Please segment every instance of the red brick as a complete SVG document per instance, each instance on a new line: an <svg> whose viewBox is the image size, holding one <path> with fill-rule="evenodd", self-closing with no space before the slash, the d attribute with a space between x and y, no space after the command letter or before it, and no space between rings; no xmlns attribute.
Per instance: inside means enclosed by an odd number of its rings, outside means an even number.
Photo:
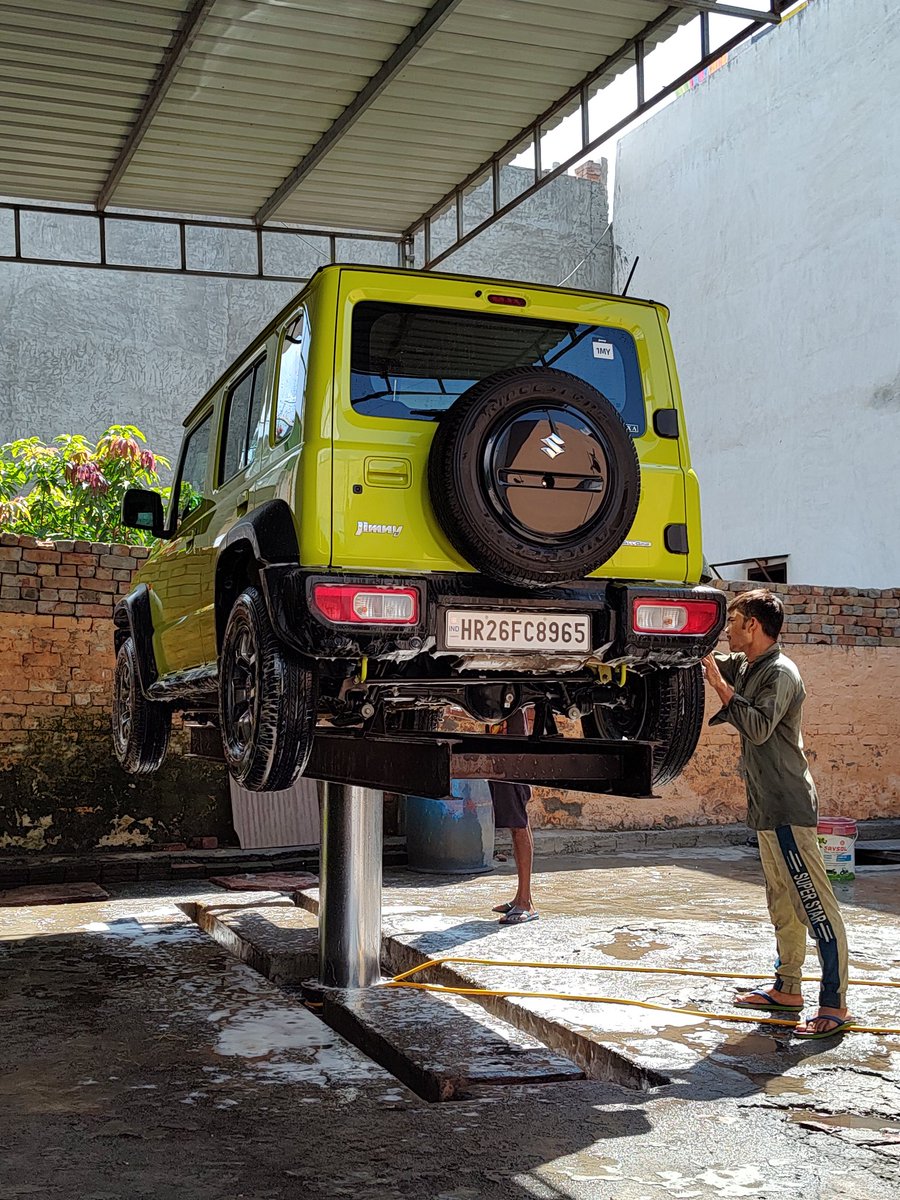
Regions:
<svg viewBox="0 0 900 1200"><path fill-rule="evenodd" d="M70 602L54 601L44 601L42 600L37 602L37 612L52 615L74 615L75 608L74 604Z"/></svg>
<svg viewBox="0 0 900 1200"><path fill-rule="evenodd" d="M60 552L56 550L35 548L23 551L22 558L26 561L45 564L58 563L62 560Z"/></svg>
<svg viewBox="0 0 900 1200"><path fill-rule="evenodd" d="M5 612L27 614L34 614L38 611L36 601L32 600L0 599L0 612Z"/></svg>

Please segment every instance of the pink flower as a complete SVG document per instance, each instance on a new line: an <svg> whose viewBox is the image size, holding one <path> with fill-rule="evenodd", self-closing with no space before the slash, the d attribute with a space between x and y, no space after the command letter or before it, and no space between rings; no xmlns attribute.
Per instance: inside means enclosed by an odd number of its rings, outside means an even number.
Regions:
<svg viewBox="0 0 900 1200"><path fill-rule="evenodd" d="M140 451L140 467L146 471L151 472L156 472L156 459L152 452L146 450Z"/></svg>

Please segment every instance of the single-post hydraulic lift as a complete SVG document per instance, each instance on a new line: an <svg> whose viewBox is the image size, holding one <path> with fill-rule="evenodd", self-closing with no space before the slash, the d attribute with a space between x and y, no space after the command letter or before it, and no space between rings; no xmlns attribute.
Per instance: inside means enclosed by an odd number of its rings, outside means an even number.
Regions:
<svg viewBox="0 0 900 1200"><path fill-rule="evenodd" d="M380 978L383 791L388 790L449 799L452 779L511 780L535 785L627 796L652 795L652 747L650 743L563 738L559 736L497 737L468 734L379 734L322 729L317 731L306 775L319 780L322 803L322 831L320 873L319 944L320 983L330 987L357 988L370 986Z"/></svg>

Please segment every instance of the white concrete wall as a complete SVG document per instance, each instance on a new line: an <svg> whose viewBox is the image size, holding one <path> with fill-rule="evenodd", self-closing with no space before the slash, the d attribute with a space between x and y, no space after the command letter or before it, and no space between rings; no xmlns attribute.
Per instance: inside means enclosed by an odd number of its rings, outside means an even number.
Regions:
<svg viewBox="0 0 900 1200"><path fill-rule="evenodd" d="M618 282L640 254L631 292L668 303L694 459L701 480L706 552L710 562L789 553L789 582L887 588L900 581L900 157L900 30L894 0L814 0L806 10L745 48L701 85L621 141L617 163L614 231Z"/></svg>
<svg viewBox="0 0 900 1200"><path fill-rule="evenodd" d="M198 399L241 350L298 290L301 284L192 277L0 263L0 442L33 435L49 438L63 432L81 432L94 439L111 423L134 423L146 433L151 448L174 459L180 443L182 421ZM557 284L587 253L606 228L608 204L605 184L565 177L452 257L442 269ZM74 233L47 219L34 232L35 254L62 254L62 237L76 237L75 253L87 259L91 254L90 229ZM608 236L573 277L568 286L609 290L612 277ZM159 227L131 227L135 241L119 250L123 262L135 254L150 262ZM223 269L230 260L225 237L210 236L197 265ZM371 261L396 262L392 247L359 244ZM318 266L313 254L307 263L276 264L285 274ZM11 229L0 229L0 252L12 252ZM504 180L531 179L530 173L509 167Z"/></svg>

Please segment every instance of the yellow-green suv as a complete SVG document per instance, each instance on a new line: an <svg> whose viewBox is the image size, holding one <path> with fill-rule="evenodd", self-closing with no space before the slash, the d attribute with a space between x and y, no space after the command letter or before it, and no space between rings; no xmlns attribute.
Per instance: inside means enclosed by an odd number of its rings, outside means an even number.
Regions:
<svg viewBox="0 0 900 1200"><path fill-rule="evenodd" d="M117 609L113 735L118 760L132 773L155 771L165 757L173 708L221 742L232 777L251 790L284 789L305 769L317 724L377 732L433 729L447 704L459 705L479 721L498 722L525 704L536 703L546 729L556 713L579 719L587 736L653 741L655 781L674 778L696 747L703 711L699 658L714 646L725 616L722 594L702 586L699 489L691 466L664 306L634 299L475 278L363 267L322 268L189 414L168 512L155 492L129 491L122 516L127 525L150 530L160 539Z"/></svg>

